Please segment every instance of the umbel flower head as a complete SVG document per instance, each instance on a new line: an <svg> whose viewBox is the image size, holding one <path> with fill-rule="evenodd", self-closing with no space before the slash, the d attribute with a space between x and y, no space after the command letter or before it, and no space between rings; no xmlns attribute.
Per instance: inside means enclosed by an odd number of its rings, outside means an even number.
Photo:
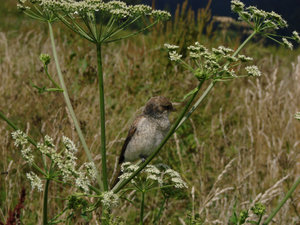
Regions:
<svg viewBox="0 0 300 225"><path fill-rule="evenodd" d="M227 79L232 79L238 77L235 72L234 67L238 66L241 63L245 63L253 60L252 58L244 55L234 55L234 50L223 46L219 46L218 48L214 48L210 51L204 46L199 43L200 42L195 42L195 44L187 47L191 61L197 66L194 68L190 65L186 63L181 59L182 55L177 52L178 46L167 44L164 45L169 51L169 56L171 61L175 61L180 63L192 72L199 80L206 79L222 80ZM260 76L261 73L256 66L250 66L245 69L248 73L248 76Z"/></svg>
<svg viewBox="0 0 300 225"><path fill-rule="evenodd" d="M65 182L74 182L76 187L86 193L90 192L89 191L89 186L96 178L96 173L97 173L95 164L93 162L85 163L80 167L77 167L77 159L76 154L78 150L76 146L71 139L65 136L62 137L62 147L59 151L54 144L52 138L46 135L43 142L38 142L35 149L39 151L44 155L51 159L53 166L57 170L55 173L57 177ZM32 165L34 162L34 158L33 151L31 147L28 142L28 137L23 131L18 130L13 132L12 131L12 136L15 141L15 145L21 149L21 154L23 158L28 164ZM31 172L26 175L31 182L33 188L42 189L42 183L40 179L35 173Z"/></svg>
<svg viewBox="0 0 300 225"><path fill-rule="evenodd" d="M99 43L107 42L107 41L132 24L137 22L145 17L151 17L153 22L153 23L140 30L141 31L147 29L158 22L167 20L172 16L168 12L160 10L154 10L149 6L141 4L137 5L128 5L122 1L111 1L105 2L101 0L84 0L80 1L72 0L19 0L18 6L21 10L25 10L30 17L37 19L52 22L55 18L59 18L64 24L77 33L92 42ZM83 20L84 27L75 21L76 20ZM36 11L32 5L41 9ZM99 19L97 22L96 23L96 14Z"/></svg>
<svg viewBox="0 0 300 225"><path fill-rule="evenodd" d="M169 186L176 187L174 188L180 189L187 188L187 184L184 182L179 173L169 168L170 169L166 169L163 167L159 167L152 165L147 165L144 170L141 171L135 178L130 181L135 184L145 183L149 182L149 186L153 186L153 183L157 183L162 189L165 184ZM126 179L130 177L139 167L136 165L129 162L126 162L121 165L121 171L124 173L118 178L122 179Z"/></svg>
<svg viewBox="0 0 300 225"><path fill-rule="evenodd" d="M288 40L293 40L300 43L300 38L298 32L294 31L291 36L282 36L271 32L272 30L276 30L288 27L287 21L283 19L282 16L274 12L268 12L259 9L253 6L245 7L244 3L238 0L231 0L231 9L239 15L239 19L247 23L257 32L283 45L284 46L289 48L293 51L293 44Z"/></svg>

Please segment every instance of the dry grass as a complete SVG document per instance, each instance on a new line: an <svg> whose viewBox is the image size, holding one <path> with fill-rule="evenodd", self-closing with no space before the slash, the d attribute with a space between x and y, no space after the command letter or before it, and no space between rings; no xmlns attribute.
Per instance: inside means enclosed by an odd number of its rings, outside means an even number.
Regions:
<svg viewBox="0 0 300 225"><path fill-rule="evenodd" d="M244 79L218 85L202 107L193 116L182 129L177 132L155 161L167 164L182 174L190 187L182 199L170 199L160 224L185 224L187 215L199 213L205 224L227 224L235 203L239 210L248 208L257 200L266 203L268 213L300 174L300 123L292 117L300 108L300 57L296 57L300 50L286 58L287 51L262 48L258 51L251 45L248 54L253 54L258 58L257 63L265 75L259 79ZM148 98L154 95L164 95L177 103L187 91L194 87L194 78L176 66L171 66L162 47L163 42L158 38L154 44L151 35L147 35L105 47L103 55L105 68L105 78L108 150L108 167L111 176L120 149L130 123ZM12 36L7 32L0 32L0 110L38 141L46 134L56 138L57 142L62 135L70 136L79 146L79 140L66 110L62 95L58 93L47 93L40 95L30 85L30 80L40 86L49 85L38 58L40 53L51 53L50 43L46 31L28 30ZM95 50L87 43L60 29L56 29L57 45L60 61L75 111L97 164L101 168L99 150L100 143L99 112L97 81L95 77ZM24 175L30 168L23 162L17 149L13 147L10 132L5 123L0 120L0 171L8 171L8 176L0 175L0 220L4 221L9 210L15 206L21 188L25 186L28 193L22 215L24 224L40 224L42 195L30 191L30 187ZM275 218L277 224L296 224L299 220L300 195L298 190ZM62 208L67 191L61 185L52 185L50 191L50 215L57 213L57 207ZM127 219L126 224L134 224L138 218L138 208L124 201L121 213L119 209L114 211L114 215ZM154 193L147 197L146 213L156 211L161 200L160 195ZM145 224L151 224L153 214L148 214ZM50 63L50 71L55 76L54 63ZM140 198L132 193L131 198L135 203ZM80 153L80 161L85 161L84 153ZM96 213L92 224L96 223ZM219 45L216 41L210 45Z"/></svg>

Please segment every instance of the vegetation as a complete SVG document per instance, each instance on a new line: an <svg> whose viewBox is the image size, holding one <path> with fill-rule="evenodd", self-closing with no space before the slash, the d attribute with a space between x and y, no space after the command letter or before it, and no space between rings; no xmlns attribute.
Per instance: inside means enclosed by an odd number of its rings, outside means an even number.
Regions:
<svg viewBox="0 0 300 225"><path fill-rule="evenodd" d="M300 122L294 119L294 114L299 111L300 99L300 65L299 48L292 52L277 46L265 47L263 40L257 40L241 53L253 56L254 62L263 73L260 78L236 79L231 82L220 83L205 100L205 104L201 106L175 134L160 153L154 160L153 164L164 163L180 173L189 188L184 193L176 194L174 199L161 197L155 190L141 196L132 193L125 197L131 201L123 200L119 207L111 209L116 223L135 224L139 222L139 215L141 198L146 201L143 214L145 224L222 224L242 224L242 216L249 212L250 220L265 220L299 176L299 158ZM200 11L195 21L192 10L186 10L186 2L182 8L178 8L174 21L154 27L152 31L129 39L103 46L102 55L106 110L107 169L109 178L113 177L119 152L133 117L141 112L141 108L151 96L163 95L177 103L178 115L185 104L181 97L197 86L194 75L178 65L174 66L169 60L167 50L163 47L166 42L179 45L179 50L185 60L188 54L186 47L194 44L195 40L209 47L226 46L236 49L242 41L240 34L229 30L212 30L209 8ZM58 137L69 136L79 148L77 156L81 164L88 161L75 130L75 125L67 109L61 92L49 92L41 93L33 87L51 87L54 83L46 78L45 67L38 57L42 52L51 55L52 50L47 27L14 12L14 4L6 3L2 10L12 16L1 18L0 59L0 93L1 111L20 128L38 141L42 141L45 134L55 138L55 145L61 141ZM80 38L60 24L55 23L54 32L59 61L73 107L97 168L101 168L100 142L99 104L96 51L94 44ZM5 222L18 204L21 212L20 218L23 224L42 224L42 208L43 197L40 192L32 191L25 174L33 169L24 162L19 151L14 145L10 134L12 130L1 121L0 132L1 160L0 165L0 221ZM57 214L56 208L64 209L67 195L75 192L75 187L69 187L56 183L50 184L49 195L48 217L51 218ZM279 224L296 224L300 221L299 206L300 194L296 191L273 219ZM51 60L47 68L57 82L55 63ZM91 224L95 224L101 216L98 211L94 211L90 218ZM74 210L75 217L73 223L80 223L79 216ZM171 119L173 121L179 116L175 114ZM22 191L24 187L27 195Z"/></svg>

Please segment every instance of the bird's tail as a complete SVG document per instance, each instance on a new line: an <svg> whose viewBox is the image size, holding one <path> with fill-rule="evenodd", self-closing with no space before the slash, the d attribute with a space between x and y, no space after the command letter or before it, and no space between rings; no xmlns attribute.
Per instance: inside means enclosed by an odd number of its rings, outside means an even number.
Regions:
<svg viewBox="0 0 300 225"><path fill-rule="evenodd" d="M121 166L120 165L122 164L118 164L117 170L114 177L112 182L111 185L111 189L114 188L116 184L120 181L120 178L118 178L122 175Z"/></svg>

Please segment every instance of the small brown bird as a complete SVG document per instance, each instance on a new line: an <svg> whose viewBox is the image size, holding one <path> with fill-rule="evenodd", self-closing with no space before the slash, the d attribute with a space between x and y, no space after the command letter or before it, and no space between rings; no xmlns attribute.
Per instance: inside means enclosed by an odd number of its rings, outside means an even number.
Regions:
<svg viewBox="0 0 300 225"><path fill-rule="evenodd" d="M170 122L168 117L170 112L174 111L172 103L166 98L162 96L156 96L158 97L153 97L147 102L141 115L136 118L130 128L126 139L123 145L119 159L119 167L124 162L131 162L135 161L139 159L145 160L158 146L162 141L166 135L170 128ZM119 181L118 177L121 175L121 171L119 171L118 176L113 183L113 187Z"/></svg>

